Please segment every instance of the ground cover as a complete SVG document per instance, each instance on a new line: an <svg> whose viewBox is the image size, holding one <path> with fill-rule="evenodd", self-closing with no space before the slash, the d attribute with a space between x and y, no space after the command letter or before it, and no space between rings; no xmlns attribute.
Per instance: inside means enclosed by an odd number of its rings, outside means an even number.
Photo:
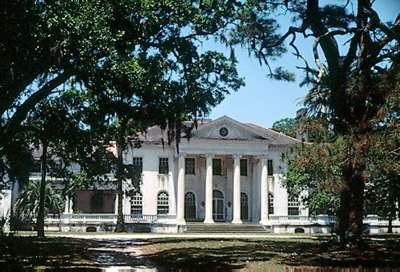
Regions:
<svg viewBox="0 0 400 272"><path fill-rule="evenodd" d="M398 236L386 236L384 237L375 237L366 240L367 248L358 250L350 249L343 250L337 245L325 239L295 238L276 239L272 237L251 239L184 239L164 238L147 240L147 244L142 247L142 255L160 266L189 269L195 267L202 271L209 268L220 268L224 270L241 269L248 271L279 271L278 267L297 266L308 266L329 267L387 267L400 268L400 241ZM300 271L313 271L311 270L296 270Z"/></svg>
<svg viewBox="0 0 400 272"><path fill-rule="evenodd" d="M94 235L89 237L84 235L73 237L49 237L41 240L34 237L0 237L0 271L30 271L34 269L40 270L69 271L97 271L105 267L114 267L123 266L136 267L140 266L155 267L162 271L229 271L237 269L245 271L329 271L333 268L347 267L381 267L400 268L400 236L373 237L367 240L368 248L360 250L341 249L327 240L330 237L291 237L283 239L272 236L252 238L191 238L178 235L174 237L143 238L139 235L117 235L113 237L101 235ZM400 271L392 269L383 271ZM320 270L323 266L328 270Z"/></svg>

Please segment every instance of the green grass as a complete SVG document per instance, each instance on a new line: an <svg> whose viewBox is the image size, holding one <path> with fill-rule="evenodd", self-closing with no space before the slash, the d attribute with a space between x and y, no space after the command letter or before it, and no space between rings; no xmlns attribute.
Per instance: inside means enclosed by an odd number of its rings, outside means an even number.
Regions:
<svg viewBox="0 0 400 272"><path fill-rule="evenodd" d="M331 242L311 239L299 239L295 238L279 239L269 237L265 239L180 239L164 238L147 240L143 249L146 257L160 266L178 268L190 268L195 267L201 271L207 270L211 267L221 267L228 270L235 269L240 269L252 271L262 271L266 268L274 267L278 270L284 266L313 266L336 267L352 267L361 265L367 267L400 267L400 242L397 237L383 241L367 241L368 248L360 251L348 250L341 250L338 245Z"/></svg>
<svg viewBox="0 0 400 272"><path fill-rule="evenodd" d="M25 236L9 237L0 237L0 271L30 271L34 269L42 269L59 271L67 269L77 271L98 271L101 267L110 266L116 264L134 266L145 264L151 265L172 270L180 269L194 271L229 271L233 269L240 269L246 271L285 271L285 267L292 266L352 267L356 266L375 267L400 267L400 241L399 236L379 236L377 240L366 239L368 247L362 250L342 250L335 244L327 240L327 237L312 238L304 236L281 239L271 236L264 238L234 239L187 238L180 236L173 238L133 239L123 239L119 235L110 239L87 239L67 237L50 237L43 239ZM135 252L140 254L141 258L135 257ZM102 238L102 234L97 237Z"/></svg>

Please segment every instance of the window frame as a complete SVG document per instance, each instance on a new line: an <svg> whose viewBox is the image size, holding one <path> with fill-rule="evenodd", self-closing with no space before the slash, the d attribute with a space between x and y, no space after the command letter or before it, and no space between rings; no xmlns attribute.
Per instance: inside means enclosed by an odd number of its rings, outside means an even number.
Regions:
<svg viewBox="0 0 400 272"><path fill-rule="evenodd" d="M244 158L240 159L240 176L248 176L248 159ZM244 169L242 168L245 167Z"/></svg>
<svg viewBox="0 0 400 272"><path fill-rule="evenodd" d="M222 171L222 159L220 158L213 158L212 163L212 172L213 176L223 176ZM219 161L219 170L218 172L216 171L215 170L217 166L216 162Z"/></svg>
<svg viewBox="0 0 400 272"><path fill-rule="evenodd" d="M168 215L169 213L169 196L168 192L164 191L160 191L157 195L157 215ZM161 199L161 195L164 195L165 193L166 197L162 198Z"/></svg>
<svg viewBox="0 0 400 272"><path fill-rule="evenodd" d="M142 216L143 214L143 195L141 192L137 192L131 197L130 202L130 208L131 216ZM132 212L134 211L140 211L138 212Z"/></svg>
<svg viewBox="0 0 400 272"><path fill-rule="evenodd" d="M272 159L268 159L267 162L267 174L268 176L272 176L274 173L274 164Z"/></svg>
<svg viewBox="0 0 400 272"><path fill-rule="evenodd" d="M132 166L134 170L136 166L137 168L138 166L138 168L140 171L140 173L143 173L143 157L138 157L134 156L133 158L132 156ZM139 168L138 165L135 165L135 161L140 161Z"/></svg>
<svg viewBox="0 0 400 272"><path fill-rule="evenodd" d="M169 173L169 158L167 157L159 157L159 166L158 173L162 175L168 175ZM162 162L166 162L166 166L165 163L163 166Z"/></svg>
<svg viewBox="0 0 400 272"><path fill-rule="evenodd" d="M196 175L196 162L195 158L189 157L187 158L185 158L185 175L194 175L192 176ZM189 160L190 161L194 163L192 165L188 164ZM190 165L193 168L189 168ZM192 171L187 171L190 170Z"/></svg>
<svg viewBox="0 0 400 272"><path fill-rule="evenodd" d="M300 202L298 198L298 196L294 195L289 195L288 198L288 216L299 216L300 214Z"/></svg>
<svg viewBox="0 0 400 272"><path fill-rule="evenodd" d="M274 213L274 194L270 192L268 194L268 213L269 215L273 215Z"/></svg>

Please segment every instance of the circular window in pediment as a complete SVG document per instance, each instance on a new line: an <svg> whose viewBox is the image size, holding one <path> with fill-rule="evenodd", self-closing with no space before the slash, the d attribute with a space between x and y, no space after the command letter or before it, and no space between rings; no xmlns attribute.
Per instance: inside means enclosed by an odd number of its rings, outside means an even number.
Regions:
<svg viewBox="0 0 400 272"><path fill-rule="evenodd" d="M229 132L227 128L225 127L221 127L223 128L220 128L219 132L222 137L226 137L227 136Z"/></svg>

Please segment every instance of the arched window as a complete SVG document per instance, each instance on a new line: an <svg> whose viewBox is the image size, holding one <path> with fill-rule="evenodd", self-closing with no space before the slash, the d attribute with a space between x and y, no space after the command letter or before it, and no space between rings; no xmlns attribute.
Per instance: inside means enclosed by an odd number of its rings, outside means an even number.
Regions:
<svg viewBox="0 0 400 272"><path fill-rule="evenodd" d="M288 215L291 216L298 216L299 214L299 203L298 196L296 195L289 195L288 200Z"/></svg>
<svg viewBox="0 0 400 272"><path fill-rule="evenodd" d="M213 197L216 198L220 199L224 199L223 193L221 191L217 190L213 190Z"/></svg>
<svg viewBox="0 0 400 272"><path fill-rule="evenodd" d="M185 218L188 219L195 219L196 217L196 203L195 194L192 192L187 192L185 195Z"/></svg>
<svg viewBox="0 0 400 272"><path fill-rule="evenodd" d="M131 215L137 216L142 215L143 211L142 195L140 192L136 192L131 198Z"/></svg>
<svg viewBox="0 0 400 272"><path fill-rule="evenodd" d="M240 196L241 206L241 220L247 220L249 219L248 212L249 209L248 204L248 197L246 193L242 192L241 192Z"/></svg>
<svg viewBox="0 0 400 272"><path fill-rule="evenodd" d="M158 194L157 203L157 214L159 215L168 214L169 212L169 196L167 192L161 192Z"/></svg>
<svg viewBox="0 0 400 272"><path fill-rule="evenodd" d="M269 193L268 196L268 211L269 215L275 214L274 213L274 195L271 193Z"/></svg>

